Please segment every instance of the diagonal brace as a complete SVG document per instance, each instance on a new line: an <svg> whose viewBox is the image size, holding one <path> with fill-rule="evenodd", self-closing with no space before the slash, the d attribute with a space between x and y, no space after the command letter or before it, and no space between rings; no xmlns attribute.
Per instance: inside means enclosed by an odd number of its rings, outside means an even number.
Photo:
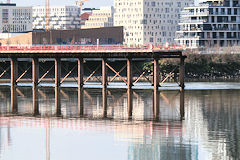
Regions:
<svg viewBox="0 0 240 160"><path fill-rule="evenodd" d="M113 68L109 65L106 63L106 66L110 69L118 76L119 76L122 81L126 83L126 86L128 84L126 80L115 70L113 69L115 68Z"/></svg>
<svg viewBox="0 0 240 160"><path fill-rule="evenodd" d="M62 79L60 83L62 84L67 77L71 74L76 67L78 65L76 65L71 69L73 70L69 71L69 73Z"/></svg>
<svg viewBox="0 0 240 160"><path fill-rule="evenodd" d="M19 82L22 77L26 74L31 67L31 66L26 70L25 70L21 76L15 81L18 82Z"/></svg>
<svg viewBox="0 0 240 160"><path fill-rule="evenodd" d="M175 67L165 78L160 84L161 85L170 77L174 75L174 73L173 73L176 69L178 67Z"/></svg>
<svg viewBox="0 0 240 160"><path fill-rule="evenodd" d="M0 75L0 79L10 68L9 66L7 69L3 71L4 72Z"/></svg>
<svg viewBox="0 0 240 160"><path fill-rule="evenodd" d="M39 79L38 83L40 83L41 82L43 78L45 78L48 73L52 70L55 65L53 65L43 76Z"/></svg>
<svg viewBox="0 0 240 160"><path fill-rule="evenodd" d="M85 83L92 77L101 66L100 64L90 75L88 78L87 76L87 79L83 82ZM90 70L90 69L89 68L89 70ZM99 79L98 78L98 80L99 80Z"/></svg>
<svg viewBox="0 0 240 160"><path fill-rule="evenodd" d="M127 65L124 65L118 73L119 74L125 69ZM116 73L115 76L108 82L112 82L118 75Z"/></svg>
<svg viewBox="0 0 240 160"><path fill-rule="evenodd" d="M143 71L144 74L140 74L143 76L141 77L144 77L148 82L152 83L150 79L146 76L145 75L143 75L147 72L144 73ZM133 67L138 71L136 72L142 73L134 64ZM136 83L136 80L134 83L136 84L140 79L139 77L139 79Z"/></svg>

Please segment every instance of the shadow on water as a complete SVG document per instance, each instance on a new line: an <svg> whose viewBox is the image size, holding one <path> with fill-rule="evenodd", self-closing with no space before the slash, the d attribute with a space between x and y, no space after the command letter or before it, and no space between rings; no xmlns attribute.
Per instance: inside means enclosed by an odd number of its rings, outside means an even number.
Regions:
<svg viewBox="0 0 240 160"><path fill-rule="evenodd" d="M82 95L82 108L79 104L79 93L77 88L66 88L56 89L59 93L55 94L56 88L38 88L38 92L34 94L32 88L24 87L19 87L15 90L17 97L11 98L11 88L0 88L0 137L1 141L0 146L0 159L33 159L32 155L38 159L78 159L80 154L82 159L127 159L132 160L137 159L141 160L150 159L180 159L184 160L189 159L238 159L240 151L239 147L240 125L240 90L203 90L179 92L180 91L163 91L159 92L159 120L155 121L154 116L153 92L150 90L132 90L130 96L128 90L110 89L107 90L107 118L103 118L103 112L102 91L98 89L84 89ZM132 116L129 118L128 97L132 98ZM17 99L17 103L12 106L11 100ZM26 149L33 153L22 154ZM55 96L59 96L57 104ZM34 101L34 97L38 97L37 101Z"/></svg>

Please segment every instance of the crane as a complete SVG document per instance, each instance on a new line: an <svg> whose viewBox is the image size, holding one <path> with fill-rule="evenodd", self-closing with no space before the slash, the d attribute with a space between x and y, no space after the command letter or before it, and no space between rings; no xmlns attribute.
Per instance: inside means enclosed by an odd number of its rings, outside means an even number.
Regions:
<svg viewBox="0 0 240 160"><path fill-rule="evenodd" d="M50 30L50 0L45 0L45 29L46 31Z"/></svg>
<svg viewBox="0 0 240 160"><path fill-rule="evenodd" d="M78 0L80 1L76 1L75 4L80 6L81 9L84 4L84 2L90 1L88 0Z"/></svg>

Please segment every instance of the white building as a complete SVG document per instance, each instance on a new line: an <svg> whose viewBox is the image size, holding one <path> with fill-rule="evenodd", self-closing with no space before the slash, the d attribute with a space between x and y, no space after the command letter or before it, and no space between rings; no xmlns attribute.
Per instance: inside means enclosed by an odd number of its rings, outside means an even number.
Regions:
<svg viewBox="0 0 240 160"><path fill-rule="evenodd" d="M185 7L190 5L190 4L194 3L194 0L130 0L132 1L126 0L114 0L114 6L115 10L114 17L114 26L124 26L124 44L152 44L156 45L160 44L164 44L167 42L172 44L176 42L174 40L175 38L175 32L177 31L180 15L181 10Z"/></svg>
<svg viewBox="0 0 240 160"><path fill-rule="evenodd" d="M180 29L177 33L176 40L179 44L184 45L188 48L209 47L229 46L236 45L240 43L240 0L206 0L198 5L185 8L181 16Z"/></svg>
<svg viewBox="0 0 240 160"><path fill-rule="evenodd" d="M112 6L110 7L101 7L100 10L94 10L92 11L92 15L90 15L88 20L86 22L85 20L85 25L84 25L80 28L84 29L91 28L110 27L114 26L113 25L113 18L114 10Z"/></svg>
<svg viewBox="0 0 240 160"><path fill-rule="evenodd" d="M0 33L8 33L25 32L32 31L32 8L30 7L21 7L15 6L17 5L13 3L9 4L1 3L0 6Z"/></svg>
<svg viewBox="0 0 240 160"><path fill-rule="evenodd" d="M61 30L68 29L76 29L80 28L80 16L81 16L80 12L80 8L76 6L51 6L50 9L50 29L56 30L59 29L63 29ZM45 6L35 6L37 7L33 7L33 29L45 29Z"/></svg>

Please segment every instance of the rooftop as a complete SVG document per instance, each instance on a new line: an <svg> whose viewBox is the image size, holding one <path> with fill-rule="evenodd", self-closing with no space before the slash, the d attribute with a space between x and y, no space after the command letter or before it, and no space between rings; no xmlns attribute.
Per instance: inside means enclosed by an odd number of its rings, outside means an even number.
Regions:
<svg viewBox="0 0 240 160"><path fill-rule="evenodd" d="M0 3L0 6L16 6L16 3Z"/></svg>

